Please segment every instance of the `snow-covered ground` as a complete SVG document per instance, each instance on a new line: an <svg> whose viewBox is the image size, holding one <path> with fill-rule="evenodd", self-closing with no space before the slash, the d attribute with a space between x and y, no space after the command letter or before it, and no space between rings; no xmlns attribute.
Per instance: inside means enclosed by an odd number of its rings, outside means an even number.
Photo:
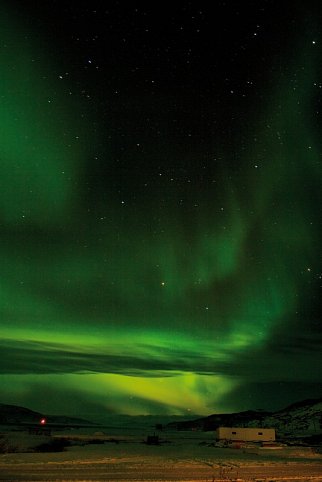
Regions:
<svg viewBox="0 0 322 482"><path fill-rule="evenodd" d="M115 428L110 430L79 430L52 433L53 438L64 436L72 440L72 445L62 452L50 453L32 453L29 448L51 439L44 436L30 435L26 432L12 432L7 434L8 441L22 452L1 454L0 459L0 480L13 481L87 481L96 480L105 481L197 481L234 480L238 478L242 480L299 480L303 481L322 480L322 455L316 451L306 447L284 447L278 450L255 448L232 449L215 447L211 444L214 440L214 434L205 432L183 432L171 431L157 432L160 440L160 445L148 445L144 443L148 435L154 435L153 429L119 430ZM87 443L94 440L102 443Z"/></svg>

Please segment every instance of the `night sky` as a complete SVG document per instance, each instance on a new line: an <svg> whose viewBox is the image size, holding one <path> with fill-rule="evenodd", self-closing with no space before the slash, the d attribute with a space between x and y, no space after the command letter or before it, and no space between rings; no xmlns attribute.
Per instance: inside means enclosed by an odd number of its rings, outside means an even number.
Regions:
<svg viewBox="0 0 322 482"><path fill-rule="evenodd" d="M50 413L88 416L99 413L154 414L207 414L259 408L278 409L298 400L322 396L321 372L322 216L322 9L318 2L239 1L133 2L61 2L3 1L0 8L0 186L1 328L0 401Z"/></svg>

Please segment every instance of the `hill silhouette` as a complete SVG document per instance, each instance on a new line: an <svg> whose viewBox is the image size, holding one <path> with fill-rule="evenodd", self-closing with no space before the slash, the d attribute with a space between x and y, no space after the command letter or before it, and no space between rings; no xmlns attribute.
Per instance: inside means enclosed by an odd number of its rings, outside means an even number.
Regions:
<svg viewBox="0 0 322 482"><path fill-rule="evenodd" d="M14 405L4 404L0 403L0 424L8 425L17 424L39 424L41 419L45 417L47 424L64 425L93 425L93 423L87 420L79 418L66 416L60 416L37 412L24 407Z"/></svg>
<svg viewBox="0 0 322 482"><path fill-rule="evenodd" d="M257 427L268 428L272 427L276 428L278 434L285 436L305 436L322 434L322 398L317 399L308 399L294 403L281 410L274 412L267 412L259 410L253 410L227 414L213 414L209 416L187 421L179 422L175 422L168 424L168 428L176 428L179 430L201 430L208 431L215 430L220 426L247 427Z"/></svg>

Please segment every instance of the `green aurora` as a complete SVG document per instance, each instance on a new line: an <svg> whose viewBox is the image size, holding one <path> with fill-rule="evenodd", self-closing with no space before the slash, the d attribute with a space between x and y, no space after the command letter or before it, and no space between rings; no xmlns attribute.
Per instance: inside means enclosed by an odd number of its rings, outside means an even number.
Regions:
<svg viewBox="0 0 322 482"><path fill-rule="evenodd" d="M291 57L282 74L272 68L269 81L262 90L258 104L240 108L240 116L248 122L241 121L233 143L221 143L218 133L206 163L198 159L199 151L181 152L172 144L165 148L166 167L153 177L151 166L131 179L139 153L130 155L126 172L115 162L104 125L95 132L86 123L99 123L94 109L78 96L71 95L59 75L63 69L57 56L47 60L46 51L50 46L37 46L26 34L26 27L12 15L2 15L1 36L0 123L1 301L1 372L2 402L25 405L43 412L88 414L99 411L135 414L184 414L188 412L202 414L246 408L263 402L268 387L279 386L281 392L296 386L308 387L319 383L319 300L321 289L321 145L316 116L316 97L319 93L319 61L311 35L303 36L296 56ZM99 142L106 167L104 182L96 173L92 145ZM126 179L124 191L117 188ZM202 163L205 173L198 174Z"/></svg>

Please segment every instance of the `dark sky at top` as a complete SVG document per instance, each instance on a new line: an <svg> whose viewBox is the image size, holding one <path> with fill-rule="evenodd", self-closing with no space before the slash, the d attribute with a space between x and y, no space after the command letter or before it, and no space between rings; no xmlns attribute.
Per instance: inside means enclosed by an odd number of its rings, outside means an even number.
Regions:
<svg viewBox="0 0 322 482"><path fill-rule="evenodd" d="M276 409L300 399L321 396L320 368L322 264L321 253L321 180L322 8L315 2L280 2L259 0L255 2L68 2L6 2L1 6L0 36L0 195L2 280L1 321L3 362L0 375L3 401L54 413L162 413L167 414L208 413L256 408Z"/></svg>

